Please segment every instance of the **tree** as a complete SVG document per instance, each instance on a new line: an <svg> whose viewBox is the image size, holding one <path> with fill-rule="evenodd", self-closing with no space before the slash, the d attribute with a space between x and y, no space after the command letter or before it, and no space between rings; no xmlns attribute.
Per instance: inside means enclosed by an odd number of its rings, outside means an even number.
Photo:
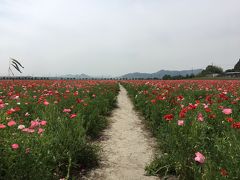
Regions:
<svg viewBox="0 0 240 180"><path fill-rule="evenodd" d="M234 71L240 71L240 58L239 60L235 66L234 67Z"/></svg>
<svg viewBox="0 0 240 180"><path fill-rule="evenodd" d="M228 73L226 72L235 72L235 70L233 69L228 69L224 72Z"/></svg>
<svg viewBox="0 0 240 180"><path fill-rule="evenodd" d="M202 71L200 75L200 76L204 76L208 74L222 74L223 73L223 69L220 67L212 65L208 65L205 70Z"/></svg>
<svg viewBox="0 0 240 180"><path fill-rule="evenodd" d="M207 70L208 74L218 73L220 73L218 74L223 73L223 69L222 68L217 66L210 65L206 67L206 72Z"/></svg>
<svg viewBox="0 0 240 180"><path fill-rule="evenodd" d="M189 77L190 78L194 78L196 76L192 73Z"/></svg>
<svg viewBox="0 0 240 180"><path fill-rule="evenodd" d="M171 75L165 75L161 78L164 80L171 80L172 79Z"/></svg>

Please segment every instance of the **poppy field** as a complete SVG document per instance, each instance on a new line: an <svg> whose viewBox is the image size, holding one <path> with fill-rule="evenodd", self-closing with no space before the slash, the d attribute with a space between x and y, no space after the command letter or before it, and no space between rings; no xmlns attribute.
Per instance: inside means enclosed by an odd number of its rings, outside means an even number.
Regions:
<svg viewBox="0 0 240 180"><path fill-rule="evenodd" d="M152 131L158 142L158 147L159 151L156 156L154 161L145 168L148 174L161 176L174 175L182 179L240 179L240 122L240 81L234 80L230 81L216 80L190 80L188 81L182 80L180 81L126 81L123 83L133 101L135 106L142 114L145 117L146 123Z"/></svg>
<svg viewBox="0 0 240 180"><path fill-rule="evenodd" d="M107 117L116 106L117 96L119 92L119 86L117 81L108 80L104 81L56 80L22 80L9 81L0 81L0 179L70 179L79 178L81 174L87 170L97 166L99 162L100 148L93 141L101 136L102 130L106 128L108 124ZM158 146L155 158L146 168L146 172L150 175L164 176L173 175L182 179L240 179L240 115L240 81L234 80L197 80L161 81L129 80L120 82L126 89L137 110L144 116L145 122L156 138Z"/></svg>
<svg viewBox="0 0 240 180"><path fill-rule="evenodd" d="M107 125L106 117L116 105L116 99L119 89L118 84L114 81L79 81L75 80L69 81L18 81L0 81L0 179L58 179L63 178L68 179L79 173L80 170L84 170L93 167L97 165L99 157L99 148L91 142L98 137L100 133Z"/></svg>

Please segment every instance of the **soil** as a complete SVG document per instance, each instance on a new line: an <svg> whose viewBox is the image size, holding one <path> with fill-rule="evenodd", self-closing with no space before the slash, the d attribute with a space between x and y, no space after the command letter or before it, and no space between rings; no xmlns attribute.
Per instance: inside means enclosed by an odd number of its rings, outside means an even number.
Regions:
<svg viewBox="0 0 240 180"><path fill-rule="evenodd" d="M160 178L147 176L145 174L145 166L150 163L154 155L154 146L156 145L154 140L146 130L142 122L137 113L134 109L134 107L130 99L127 95L127 92L124 87L120 86L120 92L118 96L118 107L114 110L112 115L109 119L110 123L110 127L104 131L102 141L101 139L100 145L103 151L102 154L102 161L99 169L94 170L84 179L97 180L151 180L158 179Z"/></svg>

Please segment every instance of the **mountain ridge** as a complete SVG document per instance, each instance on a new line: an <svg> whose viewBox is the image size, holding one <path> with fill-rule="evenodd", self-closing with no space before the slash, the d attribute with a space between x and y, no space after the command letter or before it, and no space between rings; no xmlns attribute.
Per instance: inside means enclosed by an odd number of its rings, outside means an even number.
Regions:
<svg viewBox="0 0 240 180"><path fill-rule="evenodd" d="M119 76L113 77L115 76L109 77L103 77L106 78L125 78L130 79L139 78L143 79L154 78L162 79L164 75L177 76L179 75L184 76L193 74L195 75L199 74L202 70L203 69L184 70L165 70L163 69L156 72L152 73L137 72L129 73ZM60 77L67 78L85 79L97 78L101 78L101 76L97 77L95 76L91 76L83 73L81 74L75 74L77 75L69 74L60 76Z"/></svg>
<svg viewBox="0 0 240 180"><path fill-rule="evenodd" d="M78 75L80 74L73 75L73 74L62 75L61 77L66 78L71 78L84 79L88 79L92 78L92 77L83 73L82 74Z"/></svg>
<svg viewBox="0 0 240 180"><path fill-rule="evenodd" d="M183 76L194 74L194 75L198 74L203 70L201 69L194 69L192 70L160 70L154 73L144 73L138 72L130 73L120 76L122 78L141 78L145 79L150 78L161 78L165 75L176 76L180 75Z"/></svg>

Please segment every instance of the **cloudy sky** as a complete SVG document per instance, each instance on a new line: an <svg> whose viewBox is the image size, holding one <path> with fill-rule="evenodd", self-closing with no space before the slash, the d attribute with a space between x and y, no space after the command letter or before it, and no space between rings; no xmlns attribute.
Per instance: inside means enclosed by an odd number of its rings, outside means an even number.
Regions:
<svg viewBox="0 0 240 180"><path fill-rule="evenodd" d="M0 0L0 75L7 75L9 56L19 59L25 66L23 75L46 75L75 74L85 73L92 75L119 75L130 72L155 72L161 69L178 70L197 68L203 68L212 63L221 66L225 69L233 67L240 57L240 0L234 0Z"/></svg>

